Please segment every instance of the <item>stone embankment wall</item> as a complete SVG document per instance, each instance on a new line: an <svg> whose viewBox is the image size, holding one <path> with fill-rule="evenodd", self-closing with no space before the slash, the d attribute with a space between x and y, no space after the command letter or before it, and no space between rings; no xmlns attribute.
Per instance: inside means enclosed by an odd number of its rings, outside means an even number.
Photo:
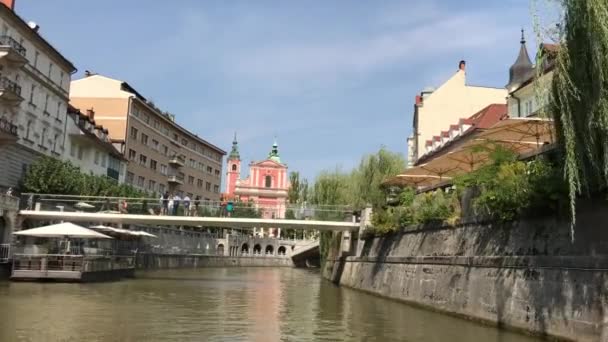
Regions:
<svg viewBox="0 0 608 342"><path fill-rule="evenodd" d="M341 257L335 243L323 270L325 277L341 285L426 307L435 310L531 333L581 341L608 341L608 206L597 203L585 203L578 212L574 243L571 240L569 222L552 218L526 220L507 225L485 224L471 224L454 227L413 227L392 236L367 240L359 248L358 255Z"/></svg>
<svg viewBox="0 0 608 342"><path fill-rule="evenodd" d="M138 254L136 260L136 269L161 269L184 268L213 267L293 267L293 263L290 257L256 256L247 257L243 256L237 257L205 255L181 255L159 254Z"/></svg>

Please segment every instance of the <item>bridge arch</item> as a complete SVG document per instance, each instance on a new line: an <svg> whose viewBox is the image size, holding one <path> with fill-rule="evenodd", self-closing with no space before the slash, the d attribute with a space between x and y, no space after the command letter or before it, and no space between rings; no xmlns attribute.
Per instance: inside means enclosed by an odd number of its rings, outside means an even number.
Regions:
<svg viewBox="0 0 608 342"><path fill-rule="evenodd" d="M284 246L280 246L277 251L278 255L286 255L286 247Z"/></svg>
<svg viewBox="0 0 608 342"><path fill-rule="evenodd" d="M220 243L219 245L218 243L217 249L216 247L217 255L224 255L224 244Z"/></svg>
<svg viewBox="0 0 608 342"><path fill-rule="evenodd" d="M253 253L256 254L261 254L261 251L262 249L260 244L255 244L254 246Z"/></svg>
<svg viewBox="0 0 608 342"><path fill-rule="evenodd" d="M243 255L249 254L249 245L246 243L244 243L241 248L241 254L245 254Z"/></svg>
<svg viewBox="0 0 608 342"><path fill-rule="evenodd" d="M265 254L268 255L273 255L274 253L274 247L271 245L267 245L265 249Z"/></svg>

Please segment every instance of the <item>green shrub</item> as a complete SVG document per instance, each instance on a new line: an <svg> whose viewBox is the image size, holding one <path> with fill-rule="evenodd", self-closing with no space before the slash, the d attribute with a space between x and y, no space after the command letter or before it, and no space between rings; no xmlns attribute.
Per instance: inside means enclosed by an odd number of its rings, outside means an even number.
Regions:
<svg viewBox="0 0 608 342"><path fill-rule="evenodd" d="M418 195L414 200L412 205L413 217L413 221L416 223L423 223L445 221L452 216L453 212L452 204L453 202L452 195L446 194L440 189L434 192L429 192Z"/></svg>

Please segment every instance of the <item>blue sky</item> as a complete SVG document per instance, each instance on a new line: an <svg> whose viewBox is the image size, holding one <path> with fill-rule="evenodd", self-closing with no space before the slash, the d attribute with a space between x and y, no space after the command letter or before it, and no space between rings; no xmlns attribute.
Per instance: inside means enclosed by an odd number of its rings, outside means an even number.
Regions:
<svg viewBox="0 0 608 342"><path fill-rule="evenodd" d="M362 155L376 151L382 146L406 154L406 137L411 133L413 98L425 86L438 85L454 73L460 59L466 60L468 83L502 87L507 81L509 67L517 56L520 27L532 27L529 0L393 1L201 1L197 0L167 1L112 0L98 1L66 0L16 0L16 10L24 19L36 21L41 27L41 33L78 67L77 79L89 70L127 81L161 108L176 114L178 122L222 148L229 150L234 130L238 133L242 157L246 162L266 158L276 134L283 161L310 179L322 169L351 168L358 163Z"/></svg>

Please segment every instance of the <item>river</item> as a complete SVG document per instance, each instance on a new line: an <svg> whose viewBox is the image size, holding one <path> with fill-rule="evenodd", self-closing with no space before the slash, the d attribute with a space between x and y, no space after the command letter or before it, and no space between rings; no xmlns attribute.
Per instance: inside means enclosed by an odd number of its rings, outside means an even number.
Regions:
<svg viewBox="0 0 608 342"><path fill-rule="evenodd" d="M78 284L0 282L0 341L85 341L89 342L152 341L372 341L450 342L469 341L531 342L535 339L416 308L349 289L337 287L321 278L318 272L288 268L209 268L207 269L140 272L136 279L110 283Z"/></svg>

